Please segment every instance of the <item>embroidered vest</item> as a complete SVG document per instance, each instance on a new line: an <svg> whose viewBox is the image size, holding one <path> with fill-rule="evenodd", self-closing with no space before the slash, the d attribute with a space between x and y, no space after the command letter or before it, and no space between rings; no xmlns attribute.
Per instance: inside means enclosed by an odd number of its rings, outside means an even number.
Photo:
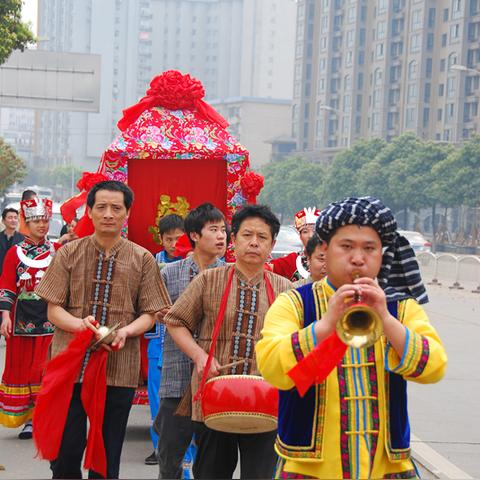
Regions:
<svg viewBox="0 0 480 480"><path fill-rule="evenodd" d="M276 441L276 449L280 456L289 459L323 459L324 418L326 406L326 381L321 384L312 386L302 398L295 388L287 391L279 391L279 404L278 433ZM399 460L410 457L410 430L407 409L406 381L401 376L391 372L386 372L385 379L387 418L386 434L388 454L391 460ZM299 314L303 314L303 328L307 327L317 320L317 312L321 313L321 292L315 289L315 284L307 284L290 292L299 306ZM398 302L388 302L388 308L393 317L397 318Z"/></svg>

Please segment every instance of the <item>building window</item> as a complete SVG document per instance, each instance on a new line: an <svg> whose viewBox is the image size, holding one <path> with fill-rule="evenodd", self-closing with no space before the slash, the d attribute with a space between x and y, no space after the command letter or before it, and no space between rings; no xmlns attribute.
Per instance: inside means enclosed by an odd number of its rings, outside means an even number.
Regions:
<svg viewBox="0 0 480 480"><path fill-rule="evenodd" d="M454 115L454 104L452 103L448 103L446 106L446 113L445 111L447 121L451 121L453 119Z"/></svg>
<svg viewBox="0 0 480 480"><path fill-rule="evenodd" d="M461 14L461 0L452 0L452 18L458 18Z"/></svg>
<svg viewBox="0 0 480 480"><path fill-rule="evenodd" d="M409 80L413 80L417 78L417 69L418 65L416 60L412 60L409 64L408 69L408 76Z"/></svg>
<svg viewBox="0 0 480 480"><path fill-rule="evenodd" d="M445 59L441 59L440 62L440 72L444 72L445 71L446 63Z"/></svg>
<svg viewBox="0 0 480 480"><path fill-rule="evenodd" d="M338 72L341 67L341 58L337 57L334 57L332 60L332 73L338 73Z"/></svg>
<svg viewBox="0 0 480 480"><path fill-rule="evenodd" d="M408 85L407 94L407 102L410 103L414 102L417 98L417 85L415 84L410 84Z"/></svg>
<svg viewBox="0 0 480 480"><path fill-rule="evenodd" d="M455 79L454 77L451 77L447 78L447 97L450 98L454 96L455 94Z"/></svg>
<svg viewBox="0 0 480 480"><path fill-rule="evenodd" d="M398 106L398 104L400 97L400 90L398 89L393 89L389 90L389 106Z"/></svg>
<svg viewBox="0 0 480 480"><path fill-rule="evenodd" d="M357 87L360 91L363 87L364 83L364 74L362 73L358 73L357 80Z"/></svg>
<svg viewBox="0 0 480 480"><path fill-rule="evenodd" d="M422 11L419 9L412 11L411 24L411 29L414 31L420 29L422 26Z"/></svg>
<svg viewBox="0 0 480 480"><path fill-rule="evenodd" d="M479 14L479 0L470 0L470 15L476 15L478 12Z"/></svg>
<svg viewBox="0 0 480 480"><path fill-rule="evenodd" d="M386 23L385 21L381 21L377 23L377 32L376 30L377 35L376 36L377 40L382 40L385 38L386 34Z"/></svg>
<svg viewBox="0 0 480 480"><path fill-rule="evenodd" d="M448 22L449 16L449 9L447 8L446 7L443 11L443 20L444 22Z"/></svg>
<svg viewBox="0 0 480 480"><path fill-rule="evenodd" d="M415 34L411 36L411 40L410 51L412 53L419 52L421 48L421 39L420 34Z"/></svg>
<svg viewBox="0 0 480 480"><path fill-rule="evenodd" d="M434 46L434 34L432 33L428 33L427 36L427 49L428 51L432 51Z"/></svg>
<svg viewBox="0 0 480 480"><path fill-rule="evenodd" d="M430 109L427 107L423 109L423 127L426 128L428 127L429 123L429 119Z"/></svg>
<svg viewBox="0 0 480 480"><path fill-rule="evenodd" d="M426 63L425 72L426 78L432 78L433 64L432 58L427 58Z"/></svg>
<svg viewBox="0 0 480 480"><path fill-rule="evenodd" d="M425 103L429 103L430 102L431 94L431 84L429 83L425 83L424 90L424 101Z"/></svg>
<svg viewBox="0 0 480 480"><path fill-rule="evenodd" d="M438 85L438 96L441 97L444 95L444 84L442 83Z"/></svg>
<svg viewBox="0 0 480 480"><path fill-rule="evenodd" d="M352 23L355 22L356 18L356 8L354 7L349 7L347 17L348 23Z"/></svg>
<svg viewBox="0 0 480 480"><path fill-rule="evenodd" d="M455 43L459 38L460 28L459 24L455 24L450 26L450 43Z"/></svg>
<svg viewBox="0 0 480 480"><path fill-rule="evenodd" d="M327 47L327 38L325 37L321 37L320 40L320 46L321 50L325 50Z"/></svg>
<svg viewBox="0 0 480 480"><path fill-rule="evenodd" d="M392 22L392 35L399 35L403 32L404 26L404 22L403 18L399 19L393 19Z"/></svg>
<svg viewBox="0 0 480 480"><path fill-rule="evenodd" d="M323 15L321 19L321 33L327 33L328 31L328 17L327 15Z"/></svg>
<svg viewBox="0 0 480 480"><path fill-rule="evenodd" d="M387 0L378 0L378 13L382 13L386 11L387 9Z"/></svg>
<svg viewBox="0 0 480 480"><path fill-rule="evenodd" d="M348 94L344 96L344 101L343 110L345 113L349 113L351 109L351 95Z"/></svg>
<svg viewBox="0 0 480 480"><path fill-rule="evenodd" d="M348 47L352 47L354 44L354 39L355 31L353 30L349 30L346 34L346 46Z"/></svg>
<svg viewBox="0 0 480 480"><path fill-rule="evenodd" d="M345 75L344 80L344 90L351 90L352 86L351 76L349 75Z"/></svg>
<svg viewBox="0 0 480 480"><path fill-rule="evenodd" d="M356 108L357 112L360 112L362 108L363 99L362 95L357 95L356 98Z"/></svg>
<svg viewBox="0 0 480 480"><path fill-rule="evenodd" d="M349 67L350 66L352 66L353 62L353 52L351 51L347 51L345 57L345 65Z"/></svg>
<svg viewBox="0 0 480 480"><path fill-rule="evenodd" d="M450 69L453 65L457 64L457 57L456 53L451 53L448 57L448 69Z"/></svg>
<svg viewBox="0 0 480 480"><path fill-rule="evenodd" d="M362 29L360 29L359 39L359 43L360 47L364 47L365 45L366 35L366 31L363 27Z"/></svg>
<svg viewBox="0 0 480 480"><path fill-rule="evenodd" d="M406 108L406 119L405 124L406 128L411 128L415 126L415 108L410 107L412 108Z"/></svg>
<svg viewBox="0 0 480 480"><path fill-rule="evenodd" d="M378 43L376 46L376 58L379 59L383 58L384 54L384 46L383 41L382 43Z"/></svg>
<svg viewBox="0 0 480 480"><path fill-rule="evenodd" d="M430 28L434 28L435 24L436 10L435 8L430 8L428 14L428 27Z"/></svg>
<svg viewBox="0 0 480 480"><path fill-rule="evenodd" d="M465 79L465 94L468 96L473 95L475 90L479 89L480 83L480 75L475 75L477 76L467 76Z"/></svg>
<svg viewBox="0 0 480 480"><path fill-rule="evenodd" d="M379 68L377 68L374 72L374 85L376 86L380 86L382 82L382 80L383 74L381 69Z"/></svg>

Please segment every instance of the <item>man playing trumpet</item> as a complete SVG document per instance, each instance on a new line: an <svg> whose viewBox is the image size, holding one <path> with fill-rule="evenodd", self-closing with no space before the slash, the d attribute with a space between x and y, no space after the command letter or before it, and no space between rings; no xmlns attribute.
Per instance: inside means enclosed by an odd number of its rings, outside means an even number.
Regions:
<svg viewBox="0 0 480 480"><path fill-rule="evenodd" d="M407 411L406 382L435 383L443 377L447 360L443 345L420 304L428 301L414 253L406 239L398 234L393 213L376 198L361 197L330 204L320 215L315 227L326 255L327 278L280 295L267 313L260 341L256 348L258 366L265 379L280 390L278 435L275 448L280 457L276 478L415 478L417 473L410 455L410 431ZM368 315L381 324L384 335L360 348L342 343L337 334L337 325L349 316L349 310L360 298Z"/></svg>

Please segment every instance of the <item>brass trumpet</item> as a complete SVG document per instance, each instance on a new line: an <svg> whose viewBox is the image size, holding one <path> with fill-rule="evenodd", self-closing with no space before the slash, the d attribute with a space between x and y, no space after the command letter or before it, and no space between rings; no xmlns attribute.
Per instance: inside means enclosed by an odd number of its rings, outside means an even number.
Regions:
<svg viewBox="0 0 480 480"><path fill-rule="evenodd" d="M347 345L356 348L368 347L373 345L383 334L383 324L381 318L377 312L369 306L362 302L361 295L357 294L355 297L355 303L350 306L345 312L341 319L337 322L336 329L337 334L341 341ZM355 278L360 277L357 274Z"/></svg>

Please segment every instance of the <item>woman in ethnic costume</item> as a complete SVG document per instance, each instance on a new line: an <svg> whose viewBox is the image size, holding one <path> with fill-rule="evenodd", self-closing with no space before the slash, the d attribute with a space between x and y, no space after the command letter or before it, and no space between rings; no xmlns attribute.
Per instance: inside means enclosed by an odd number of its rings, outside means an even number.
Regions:
<svg viewBox="0 0 480 480"><path fill-rule="evenodd" d="M23 242L10 248L6 255L0 282L0 310L2 314L1 332L6 338L5 367L0 388L0 424L10 428L14 428L25 425L18 438L25 439L32 438L32 426L31 422L36 396L40 387L42 373L53 332L53 325L47 320L47 304L34 293L34 289L42 277L52 258L54 247L46 238L52 213L52 201L47 199L32 198L21 202L21 207L27 226L27 235Z"/></svg>

